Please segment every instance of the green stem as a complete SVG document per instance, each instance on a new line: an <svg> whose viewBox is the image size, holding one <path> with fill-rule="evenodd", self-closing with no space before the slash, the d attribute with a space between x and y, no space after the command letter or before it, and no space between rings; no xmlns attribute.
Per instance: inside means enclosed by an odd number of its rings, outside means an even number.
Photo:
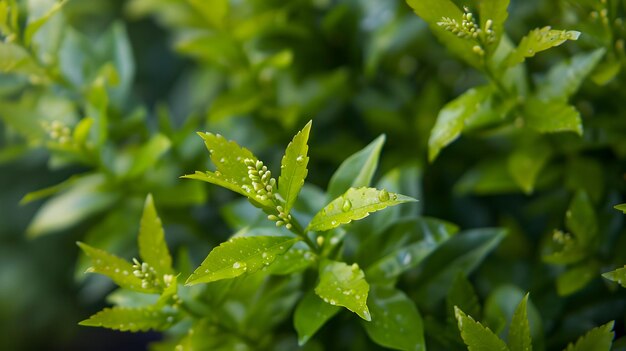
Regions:
<svg viewBox="0 0 626 351"><path fill-rule="evenodd" d="M295 217L292 216L291 223L293 228L290 230L303 239L304 242L310 247L313 252L318 253L320 252L320 248L310 239L305 231Z"/></svg>

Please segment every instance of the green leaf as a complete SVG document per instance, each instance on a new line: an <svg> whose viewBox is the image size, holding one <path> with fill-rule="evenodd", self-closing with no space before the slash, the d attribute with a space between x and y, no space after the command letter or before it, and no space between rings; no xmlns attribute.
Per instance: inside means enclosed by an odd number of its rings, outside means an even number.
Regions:
<svg viewBox="0 0 626 351"><path fill-rule="evenodd" d="M478 318L481 314L481 306L473 286L463 272L459 272L456 276L446 296L446 304L452 320L453 322L455 319L454 313L454 308L457 307L462 310L467 311L467 313Z"/></svg>
<svg viewBox="0 0 626 351"><path fill-rule="evenodd" d="M575 266L569 267L567 271L559 276L556 281L557 293L561 296L565 296L570 295L582 289L590 283L593 279L597 277L599 268L600 268L596 262L591 262L585 261Z"/></svg>
<svg viewBox="0 0 626 351"><path fill-rule="evenodd" d="M352 187L358 187L369 186L371 182L378 165L378 161L381 150L385 141L385 135L381 135L364 148L346 159L334 173L328 185L327 194L328 199L334 199Z"/></svg>
<svg viewBox="0 0 626 351"><path fill-rule="evenodd" d="M459 308L455 307L455 315L458 323L458 327L461 333L461 337L467 346L469 351L508 351L507 345L494 334L490 329L483 326L472 318L464 313Z"/></svg>
<svg viewBox="0 0 626 351"><path fill-rule="evenodd" d="M434 161L441 150L459 137L466 125L466 121L479 113L485 102L493 93L491 86L483 86L470 89L447 104L442 108L437 117L437 121L431 131L428 143L428 157L430 162Z"/></svg>
<svg viewBox="0 0 626 351"><path fill-rule="evenodd" d="M523 38L518 46L508 59L508 65L512 66L523 62L528 57L533 57L537 53L560 45L568 40L577 40L581 33L576 31L556 30L552 30L549 26L541 28L538 28L531 31Z"/></svg>
<svg viewBox="0 0 626 351"><path fill-rule="evenodd" d="M524 106L524 122L526 126L542 133L566 132L570 131L582 135L583 129L580 113L572 106L557 100L550 100L546 101L533 98L527 100Z"/></svg>
<svg viewBox="0 0 626 351"><path fill-rule="evenodd" d="M615 205L614 208L618 210L624 212L622 213L626 214L626 203L624 204Z"/></svg>
<svg viewBox="0 0 626 351"><path fill-rule="evenodd" d="M83 326L102 327L115 330L136 332L141 331L155 330L158 331L165 330L171 327L177 319L177 313L172 310L165 310L150 306L136 308L120 307L106 308L86 320L80 322L79 324Z"/></svg>
<svg viewBox="0 0 626 351"><path fill-rule="evenodd" d="M284 212L289 213L301 189L308 172L307 167L309 157L307 156L308 148L307 144L312 122L310 120L301 131L297 133L287 147L281 163L281 173L278 182L278 191L285 201Z"/></svg>
<svg viewBox="0 0 626 351"><path fill-rule="evenodd" d="M474 45L472 41L460 38L437 24L445 17L455 20L461 24L463 12L450 0L407 0L408 5L414 10L416 14L426 22L431 30L446 47L455 54L463 59L474 67L480 67L480 57L471 50Z"/></svg>
<svg viewBox="0 0 626 351"><path fill-rule="evenodd" d="M34 20L29 19L29 21L25 29L24 34L24 42L25 46L29 47L33 37L40 28L55 14L67 3L67 0L61 0L53 5L44 15Z"/></svg>
<svg viewBox="0 0 626 351"><path fill-rule="evenodd" d="M508 344L511 351L532 351L532 343L528 318L527 313L527 308L528 294L526 294L521 301L514 312L509 330L508 340Z"/></svg>
<svg viewBox="0 0 626 351"><path fill-rule="evenodd" d="M623 267L609 272L607 272L602 274L603 277L609 280L616 282L622 286L622 287L626 288L626 266Z"/></svg>
<svg viewBox="0 0 626 351"><path fill-rule="evenodd" d="M416 201L415 199L406 196L372 188L360 187L362 188L350 188L341 196L332 201L325 207L315 215L307 227L306 231L326 231L350 222L354 220L358 220L368 216L372 212L378 211L390 206L394 206L402 203Z"/></svg>
<svg viewBox="0 0 626 351"><path fill-rule="evenodd" d="M130 290L149 293L158 292L155 288L142 288L142 280L133 274L134 269L132 264L125 260L107 252L90 246L81 242L77 242L77 244L91 260L92 266L86 271L89 273L97 273L105 275L113 280L119 286Z"/></svg>
<svg viewBox="0 0 626 351"><path fill-rule="evenodd" d="M479 2L480 26L482 28L486 28L486 23L489 19L493 22L491 27L497 39L492 43L497 46L500 38L504 33L504 24L508 16L508 12L507 9L509 5L509 0L483 0Z"/></svg>
<svg viewBox="0 0 626 351"><path fill-rule="evenodd" d="M577 92L584 80L596 66L603 56L605 52L605 48L601 48L589 53L580 53L572 57L570 60L564 61L552 67L548 73L545 81L538 85L538 90L536 95L542 99L547 100L558 100L565 101Z"/></svg>
<svg viewBox="0 0 626 351"><path fill-rule="evenodd" d="M329 320L341 310L340 307L331 305L320 299L313 291L309 291L300 301L296 307L293 318L294 326L298 335L298 344L302 346Z"/></svg>
<svg viewBox="0 0 626 351"><path fill-rule="evenodd" d="M372 319L371 322L361 322L367 333L372 340L381 346L398 350L426 350L424 338L423 325L421 316L415 304L402 292L394 288L386 287L372 286L368 300Z"/></svg>
<svg viewBox="0 0 626 351"><path fill-rule="evenodd" d="M211 282L223 279L228 279L237 277L245 273L250 274L270 265L275 260L277 256L284 253L298 240L292 237L282 236L253 236L251 237L241 237L233 238L217 247L212 250L204 261L191 275L187 280L186 285L192 285Z"/></svg>
<svg viewBox="0 0 626 351"><path fill-rule="evenodd" d="M172 260L165 240L165 236L161 220L158 216L151 193L146 198L143 214L141 219L138 240L139 252L142 260L154 268L159 279L163 281L163 275L173 273Z"/></svg>
<svg viewBox="0 0 626 351"><path fill-rule="evenodd" d="M583 191L578 191L572 200L565 216L566 225L569 230L575 235L581 246L586 247L591 243L598 233L598 225L596 215L590 200L586 193Z"/></svg>
<svg viewBox="0 0 626 351"><path fill-rule="evenodd" d="M42 76L45 74L44 70L40 67L37 64L25 49L16 44L7 42L0 42L0 72L5 73L17 73Z"/></svg>
<svg viewBox="0 0 626 351"><path fill-rule="evenodd" d="M371 321L371 316L367 306L367 301L369 290L369 285L366 280L363 272L356 263L351 265L341 262L326 260L320 263L320 280L314 292L326 302L332 305L342 306L357 314L366 321Z"/></svg>
<svg viewBox="0 0 626 351"><path fill-rule="evenodd" d="M527 194L531 194L534 190L536 180L539 174L552 155L552 149L545 143L540 140L535 139L530 142L520 145L514 152L510 154L507 163L509 171L512 177L522 190Z"/></svg>
<svg viewBox="0 0 626 351"><path fill-rule="evenodd" d="M277 256L273 263L268 268L268 273L276 275L285 275L303 271L310 266L316 260L316 256L309 249L297 249L295 246L282 255Z"/></svg>
<svg viewBox="0 0 626 351"><path fill-rule="evenodd" d="M29 225L26 233L31 237L36 237L65 229L80 222L86 218L107 208L113 204L119 197L118 193L103 190L105 178L102 174L96 174L91 176L87 176L76 180L66 192L59 193L46 202L39 210Z"/></svg>
<svg viewBox="0 0 626 351"><path fill-rule="evenodd" d="M146 144L142 146L134 156L132 166L128 172L127 176L132 177L139 176L154 166L161 156L171 148L171 142L167 137L161 134L155 134Z"/></svg>
<svg viewBox="0 0 626 351"><path fill-rule="evenodd" d="M198 133L203 139L206 146L209 151L211 160L215 165L218 171L214 172L208 171L203 173L197 171L192 175L186 175L181 178L195 179L208 182L228 189L247 197L256 207L274 208L272 201L269 199L264 199L254 193L253 189L252 182L248 175L248 169L244 162L247 158L255 161L259 160L247 149L239 146L236 142L227 140L219 134L214 134L208 133Z"/></svg>
<svg viewBox="0 0 626 351"><path fill-rule="evenodd" d="M614 321L613 321L591 330L577 340L575 344L570 343L564 351L607 351L611 350L611 347L614 336L613 328L614 324Z"/></svg>
<svg viewBox="0 0 626 351"><path fill-rule="evenodd" d="M178 275L172 277L171 281L166 284L168 284L163 290L155 306L162 307L169 303L171 303L172 297L178 293Z"/></svg>

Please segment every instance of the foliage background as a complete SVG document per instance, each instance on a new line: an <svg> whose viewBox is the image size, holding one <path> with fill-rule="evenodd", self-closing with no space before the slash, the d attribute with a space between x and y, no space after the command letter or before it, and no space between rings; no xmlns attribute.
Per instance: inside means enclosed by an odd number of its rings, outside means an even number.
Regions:
<svg viewBox="0 0 626 351"><path fill-rule="evenodd" d="M618 336L624 331L625 295L598 275L625 263L623 216L611 207L624 201L626 165L626 119L624 77L623 24L608 31L591 13L606 5L598 1L511 1L506 29L515 43L532 28L547 26L582 31L582 37L528 60L527 80L541 79L548 69L564 58L603 47L608 51L596 70L614 71L615 77L599 85L588 79L571 101L581 112L585 132L582 137L566 133L542 137L555 151L531 194L525 194L505 172L485 171L480 162L505 159L520 141L488 130L467 134L444 150L433 164L427 163L428 137L441 107L486 78L446 50L403 0L232 1L230 10L220 11L221 0L210 6L194 0L70 1L33 37L32 56L45 70L27 65L0 78L0 349L136 349L159 336L155 334L133 335L81 327L75 323L105 305L103 298L112 287L105 279L83 277L84 263L74 242L87 239L131 256L143 199L148 191L154 194L173 252L187 246L198 263L213 246L226 239L238 225L226 206L236 198L221 190L179 180L177 176L208 167L204 149L194 131L217 131L245 145L273 164L279 164L282 148L306 121L314 119L310 148L309 181L324 188L339 162L384 132L387 138L378 175L400 165L416 165L420 171L413 181L421 187L420 205L424 215L445 219L465 228L505 226L510 235L470 278L483 301L499 288L527 291L541 315L548 348L560 346L591 328L615 318ZM582 189L589 195L598 219L598 246L586 263L597 271L584 287L569 296L559 296L554 282L567 268L541 261L554 228L564 228L564 215L575 192ZM40 122L59 120L72 127L86 115L100 122L105 114L108 121L88 151L69 150L52 138ZM91 174L83 188L73 183L51 197L18 205L26 193L60 183L76 174ZM30 16L39 16L52 6L53 0L19 1L22 27ZM356 347L375 347L359 332L348 329ZM625 1L610 1L614 18L624 17ZM0 64L6 72L11 52L3 51ZM410 277L400 284L410 295L413 288ZM318 337L332 340L335 336L328 330ZM51 215L36 218L46 207Z"/></svg>

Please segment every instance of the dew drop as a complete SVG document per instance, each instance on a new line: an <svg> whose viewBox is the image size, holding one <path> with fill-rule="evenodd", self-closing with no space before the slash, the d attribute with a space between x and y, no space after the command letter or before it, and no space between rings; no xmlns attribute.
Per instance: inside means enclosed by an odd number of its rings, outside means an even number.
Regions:
<svg viewBox="0 0 626 351"><path fill-rule="evenodd" d="M336 301L333 299L332 299L328 302L332 305L336 305Z"/></svg>
<svg viewBox="0 0 626 351"><path fill-rule="evenodd" d="M402 262L404 265L408 265L411 262L412 258L411 254L409 253L408 253L402 258Z"/></svg>
<svg viewBox="0 0 626 351"><path fill-rule="evenodd" d="M332 222L331 220L331 225L334 226L335 226L339 223L335 220L333 220Z"/></svg>
<svg viewBox="0 0 626 351"><path fill-rule="evenodd" d="M235 269L239 269L241 266L242 265L238 262L234 262L232 267Z"/></svg>
<svg viewBox="0 0 626 351"><path fill-rule="evenodd" d="M384 190L381 190L378 197L380 201L384 202L389 200L389 194L387 190L383 189Z"/></svg>
<svg viewBox="0 0 626 351"><path fill-rule="evenodd" d="M349 211L352 207L352 204L350 200L346 199L345 199L342 206L342 210L345 212Z"/></svg>
<svg viewBox="0 0 626 351"><path fill-rule="evenodd" d="M264 252L262 254L262 258L265 259L266 259L268 255L266 254L268 253Z"/></svg>
<svg viewBox="0 0 626 351"><path fill-rule="evenodd" d="M296 159L296 160L298 163L302 163L304 161L304 157L301 155L299 155Z"/></svg>

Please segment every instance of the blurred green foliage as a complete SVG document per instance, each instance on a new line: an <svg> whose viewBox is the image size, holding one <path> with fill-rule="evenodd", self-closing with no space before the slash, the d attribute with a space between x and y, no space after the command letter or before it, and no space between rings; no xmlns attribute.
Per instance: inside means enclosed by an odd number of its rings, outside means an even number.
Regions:
<svg viewBox="0 0 626 351"><path fill-rule="evenodd" d="M132 306L155 302L136 295L113 292L114 284L104 277L82 275L90 264L73 243L77 240L126 258L139 257L136 241L144 200L151 193L159 211L177 270L187 276L212 249L240 230L268 233L256 211L234 193L178 177L211 167L197 131L220 133L252 150L270 165L279 165L284 147L309 119L314 121L309 142L308 180L294 209L313 214L341 192L332 185L374 175L374 185L418 198L420 202L377 214L350 226L342 256L361 265L369 282L394 281L389 287L381 283L369 292L387 304L369 306L374 316L389 311L420 311L428 350L463 350L467 341L458 331L454 305L506 341L512 323L523 323L515 308L524 300L534 349L562 349L590 330L607 335L606 324L614 319L617 338L625 333L626 291L607 279L622 283L623 269L613 270L626 264L624 215L613 207L626 201L626 97L625 80L626 0L482 1L370 0L127 0L0 0L0 10L0 294L0 349L136 349L161 337L150 333L134 337L77 326L77 322L108 304ZM208 284L201 294L209 306L224 301L220 293L228 289L231 309L244 308L255 320L227 321L246 330L244 344L254 342L279 351L297 348L293 305L313 278L306 274L288 279L262 276L241 280L234 289ZM369 327L343 310L306 343L308 349L365 350L388 346L383 326ZM486 34L488 17L495 35L476 42L458 36L441 23L444 17L461 23L466 5ZM189 339L207 349L236 349L243 336L224 333L224 339ZM380 163L364 173L336 178L334 170L361 170L373 153ZM422 261L403 266L404 258L424 254ZM383 150L381 138L339 165L381 134L386 134ZM626 341L618 339L612 349L624 348ZM208 323L197 327L215 335Z"/></svg>

